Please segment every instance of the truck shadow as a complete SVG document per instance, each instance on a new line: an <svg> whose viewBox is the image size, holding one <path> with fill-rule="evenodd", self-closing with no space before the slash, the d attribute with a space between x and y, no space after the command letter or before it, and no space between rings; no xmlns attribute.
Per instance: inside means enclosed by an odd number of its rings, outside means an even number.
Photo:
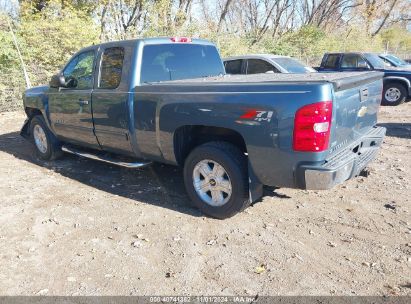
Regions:
<svg viewBox="0 0 411 304"><path fill-rule="evenodd" d="M396 137L400 138L411 139L411 123L380 123L377 125L383 127L387 128L387 130L386 135L392 137Z"/></svg>
<svg viewBox="0 0 411 304"><path fill-rule="evenodd" d="M129 169L111 165L68 154L64 154L63 158L53 161L43 161L38 159L34 153L34 148L30 142L22 138L18 132L14 132L0 135L0 151L8 153L19 159L29 162L48 169L69 178L94 188L116 195L134 200L139 202L146 203L188 214L194 216L202 216L201 212L190 205L190 200L185 191L181 168L155 163L153 165L138 169Z"/></svg>
<svg viewBox="0 0 411 304"><path fill-rule="evenodd" d="M30 142L22 138L17 131L0 135L0 150L12 155L17 158L51 170L61 175L80 182L91 187L138 202L146 203L169 209L197 217L204 216L201 212L191 205L191 201L187 195L184 186L182 169L178 167L156 163L141 169L129 169L111 165L68 154L64 154L63 158L53 161L42 161L37 158L34 153L34 148ZM276 193L274 187L266 188L264 192L264 196L268 196L282 198L290 198Z"/></svg>

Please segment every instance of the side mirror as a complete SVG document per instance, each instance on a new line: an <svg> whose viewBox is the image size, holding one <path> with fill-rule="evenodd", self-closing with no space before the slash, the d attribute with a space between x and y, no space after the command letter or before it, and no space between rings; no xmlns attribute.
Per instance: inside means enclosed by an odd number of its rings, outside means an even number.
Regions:
<svg viewBox="0 0 411 304"><path fill-rule="evenodd" d="M77 79L72 76L70 76L65 79L65 87L68 88L73 88L77 87L78 83Z"/></svg>
<svg viewBox="0 0 411 304"><path fill-rule="evenodd" d="M55 74L57 75L53 75L49 84L51 88L61 88L59 87L68 88L73 88L77 87L78 81L74 77L70 76L66 78L61 74Z"/></svg>
<svg viewBox="0 0 411 304"><path fill-rule="evenodd" d="M66 83L64 75L60 74L55 74L57 75L53 75L49 83L50 87L54 88L65 87L66 87Z"/></svg>

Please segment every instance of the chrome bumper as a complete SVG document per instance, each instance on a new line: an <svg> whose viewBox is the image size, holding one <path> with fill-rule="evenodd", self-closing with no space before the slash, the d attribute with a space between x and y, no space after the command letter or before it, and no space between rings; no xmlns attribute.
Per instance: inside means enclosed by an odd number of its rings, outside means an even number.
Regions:
<svg viewBox="0 0 411 304"><path fill-rule="evenodd" d="M322 190L329 189L336 185L341 183L355 176L358 176L363 169L374 159L381 145L385 135L386 129L382 127L375 127L369 132L352 144L351 144L327 159L322 165L315 165L305 164L300 166L298 170L300 172L299 176L304 176L303 188L311 190Z"/></svg>
<svg viewBox="0 0 411 304"><path fill-rule="evenodd" d="M354 161L352 161L340 168L335 170L329 170L323 171L316 169L309 169L305 170L305 181L306 189L315 190L322 190L329 189L336 185L345 181L351 177L354 165Z"/></svg>

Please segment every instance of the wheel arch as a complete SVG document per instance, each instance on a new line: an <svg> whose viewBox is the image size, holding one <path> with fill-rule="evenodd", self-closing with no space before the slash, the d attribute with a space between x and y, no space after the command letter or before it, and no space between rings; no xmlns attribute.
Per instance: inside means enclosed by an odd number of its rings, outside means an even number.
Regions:
<svg viewBox="0 0 411 304"><path fill-rule="evenodd" d="M29 107L25 107L25 112L28 118L31 119L35 116L38 115L40 115L44 117L43 113L40 109L36 108Z"/></svg>
<svg viewBox="0 0 411 304"><path fill-rule="evenodd" d="M198 146L207 142L216 141L222 141L230 143L239 148L242 153L247 154L247 172L249 179L249 198L252 203L256 201L263 195L263 186L261 182L257 177L248 157L247 145L244 136L239 132L233 129L229 128L201 125L183 125L176 129L173 136L173 142L175 158L178 165L183 165L186 158L193 149Z"/></svg>
<svg viewBox="0 0 411 304"><path fill-rule="evenodd" d="M36 108L29 107L25 107L25 109L24 109L27 116L27 118L24 123L20 131L20 135L25 138L28 139L30 135L31 126L31 122L34 117L37 116L41 116L44 118L42 111Z"/></svg>
<svg viewBox="0 0 411 304"><path fill-rule="evenodd" d="M185 159L194 148L202 144L213 141L223 141L231 143L240 149L243 153L247 153L247 147L243 136L238 131L228 128L203 125L184 125L176 129L173 136L174 153L177 164L182 165L184 164Z"/></svg>
<svg viewBox="0 0 411 304"><path fill-rule="evenodd" d="M46 115L45 110L33 107L30 107L26 106L24 110L27 116L26 122L24 124L22 128L20 133L23 137L27 137L30 133L30 124L32 120L35 116L41 116L44 120L45 123L47 127L54 136L56 136L56 135L53 129L50 124L50 122Z"/></svg>
<svg viewBox="0 0 411 304"><path fill-rule="evenodd" d="M384 86L388 84L392 84L393 83L403 85L407 92L410 93L411 85L411 81L408 79L404 77L394 76L389 76L384 78Z"/></svg>

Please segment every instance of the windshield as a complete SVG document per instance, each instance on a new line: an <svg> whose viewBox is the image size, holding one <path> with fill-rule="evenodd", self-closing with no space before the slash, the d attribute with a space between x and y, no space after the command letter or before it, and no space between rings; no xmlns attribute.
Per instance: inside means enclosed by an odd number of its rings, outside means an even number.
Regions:
<svg viewBox="0 0 411 304"><path fill-rule="evenodd" d="M407 63L401 59L393 55L382 55L386 58L393 62L394 64L398 66L402 66L407 65Z"/></svg>
<svg viewBox="0 0 411 304"><path fill-rule="evenodd" d="M141 82L152 82L187 79L221 75L225 74L224 67L216 47L209 45L185 43L183 44L162 44L146 45L143 50L142 66L141 71Z"/></svg>
<svg viewBox="0 0 411 304"><path fill-rule="evenodd" d="M305 73L316 72L313 68L309 67L298 61L292 58L282 57L275 57L271 59L275 62L288 72L291 73Z"/></svg>
<svg viewBox="0 0 411 304"><path fill-rule="evenodd" d="M385 64L383 60L378 56L374 54L364 54L366 59L370 62L374 69L375 68L379 69L383 69L385 68Z"/></svg>

